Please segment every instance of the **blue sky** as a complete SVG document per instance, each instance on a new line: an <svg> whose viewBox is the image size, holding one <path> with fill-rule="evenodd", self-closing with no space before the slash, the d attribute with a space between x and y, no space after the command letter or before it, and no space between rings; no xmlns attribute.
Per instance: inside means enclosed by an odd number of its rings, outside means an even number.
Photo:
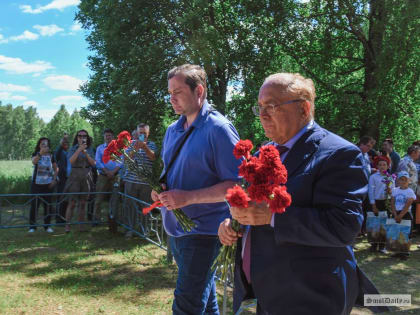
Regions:
<svg viewBox="0 0 420 315"><path fill-rule="evenodd" d="M51 119L60 106L64 104L70 113L86 105L88 101L77 90L79 85L88 79L87 57L89 53L85 39L86 32L74 20L80 0L0 0L0 100L3 105L10 103L14 106L35 107L40 117L47 122Z"/></svg>

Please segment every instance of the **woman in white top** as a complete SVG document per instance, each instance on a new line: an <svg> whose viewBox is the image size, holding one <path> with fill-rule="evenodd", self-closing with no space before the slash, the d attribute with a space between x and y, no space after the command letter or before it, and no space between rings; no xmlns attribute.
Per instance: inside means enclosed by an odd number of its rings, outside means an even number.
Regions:
<svg viewBox="0 0 420 315"><path fill-rule="evenodd" d="M31 184L31 194L42 194L41 196L33 198L31 202L30 217L29 224L30 222L30 228L29 232L32 233L36 231L36 218L38 210L40 204L43 204L44 208L44 228L48 233L52 233L53 231L50 224L52 214L51 211L51 196L44 194L48 194L52 193L57 181L57 175L58 171L56 162L54 157L50 150L50 139L43 137L38 140L33 154L32 155L32 161L34 168Z"/></svg>

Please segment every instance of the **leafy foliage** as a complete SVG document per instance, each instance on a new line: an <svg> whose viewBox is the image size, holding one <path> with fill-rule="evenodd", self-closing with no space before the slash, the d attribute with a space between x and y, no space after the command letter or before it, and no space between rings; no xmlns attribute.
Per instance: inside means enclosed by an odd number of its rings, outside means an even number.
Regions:
<svg viewBox="0 0 420 315"><path fill-rule="evenodd" d="M168 122L175 119L166 97L166 73L171 67L187 62L201 64L208 74L209 99L219 111L228 115L244 138L249 138L258 143L264 140L262 129L249 109L256 103L259 87L267 75L279 71L298 72L313 79L317 87L316 118L321 124L352 141L365 134L370 134L379 141L386 137L394 137L398 150L404 150L413 141L420 137L418 125L420 117L419 98L419 29L416 25L420 10L415 1L331 0L314 0L307 2L295 0L276 1L266 0L204 0L186 1L158 0L151 2L128 0L82 0L76 18L88 32L87 40L93 53L88 64L93 74L81 91L92 101L82 114L93 122L124 130L140 122L149 122L156 139L161 138ZM237 93L227 93L235 88Z"/></svg>
<svg viewBox="0 0 420 315"><path fill-rule="evenodd" d="M90 123L80 116L79 112L75 111L70 115L63 104L51 120L46 124L38 115L35 108L31 107L25 109L21 106L14 107L10 104L4 106L0 104L0 138L0 160L25 159L30 158L40 137L48 137L51 141L53 151L59 144L60 140L64 134L68 134L71 143L77 130L86 129L90 135L94 134L93 129ZM102 144L102 136L95 139Z"/></svg>

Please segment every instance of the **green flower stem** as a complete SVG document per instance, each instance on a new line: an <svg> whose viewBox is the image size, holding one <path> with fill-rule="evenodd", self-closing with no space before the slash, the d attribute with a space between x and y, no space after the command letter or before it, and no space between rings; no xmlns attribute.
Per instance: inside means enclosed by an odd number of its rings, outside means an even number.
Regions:
<svg viewBox="0 0 420 315"><path fill-rule="evenodd" d="M140 165L133 159L124 151L123 152L124 158L124 162L129 170L135 172L138 178L144 180L150 185L152 189L159 193L163 192L163 190L159 183L155 179L150 172ZM173 212L182 229L186 232L190 232L197 226L181 209L174 209ZM134 150L136 153L138 151Z"/></svg>
<svg viewBox="0 0 420 315"><path fill-rule="evenodd" d="M236 242L230 246L223 245L221 249L219 254L215 260L213 264L212 269L214 271L218 268L220 268L220 278L222 281L226 281L228 277L230 270L232 275L235 261L235 255L237 246L237 242ZM239 232L240 226L239 222L233 219L231 221L231 226L234 231Z"/></svg>

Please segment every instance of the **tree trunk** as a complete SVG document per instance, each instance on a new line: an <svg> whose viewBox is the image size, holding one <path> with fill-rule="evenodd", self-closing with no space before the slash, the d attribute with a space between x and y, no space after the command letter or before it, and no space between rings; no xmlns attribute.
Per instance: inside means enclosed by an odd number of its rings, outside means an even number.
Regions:
<svg viewBox="0 0 420 315"><path fill-rule="evenodd" d="M362 115L360 118L361 125L360 136L366 135L370 135L379 140L380 135L379 128L382 121L381 112L381 101L378 92L380 90L378 81L377 70L381 65L378 65L379 57L382 52L383 41L385 29L385 25L386 7L387 1L370 0L369 25L369 30L367 44L364 48L364 53L365 73L362 97L364 109L361 111Z"/></svg>

